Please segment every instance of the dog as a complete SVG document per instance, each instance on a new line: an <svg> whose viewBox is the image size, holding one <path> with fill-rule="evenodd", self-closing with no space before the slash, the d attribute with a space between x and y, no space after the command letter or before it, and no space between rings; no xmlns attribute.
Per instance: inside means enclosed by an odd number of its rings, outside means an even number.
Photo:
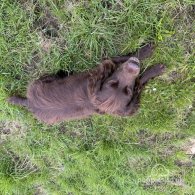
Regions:
<svg viewBox="0 0 195 195"><path fill-rule="evenodd" d="M143 88L148 81L153 78L162 74L165 69L165 65L161 64L157 64L147 69L140 75L140 62L152 55L154 48L153 44L147 44L135 53L103 60L99 66L91 70L81 73L65 76L58 76L54 75L48 76L44 76L30 84L27 90L27 97L25 98L18 96L12 96L7 100L12 104L24 106L33 113L36 118L48 124L54 124L61 121L65 121L85 118L97 114L107 114L121 116L130 116L136 113L139 107L140 97Z"/></svg>

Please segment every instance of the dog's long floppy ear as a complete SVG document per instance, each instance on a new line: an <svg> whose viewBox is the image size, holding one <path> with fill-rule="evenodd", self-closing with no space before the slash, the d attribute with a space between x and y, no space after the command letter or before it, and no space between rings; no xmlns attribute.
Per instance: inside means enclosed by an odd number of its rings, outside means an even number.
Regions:
<svg viewBox="0 0 195 195"><path fill-rule="evenodd" d="M110 60L104 60L98 67L94 69L89 72L90 76L88 80L88 91L90 95L94 94L101 89L101 87L104 82L108 77L112 75L112 74L115 70L117 68L115 64Z"/></svg>

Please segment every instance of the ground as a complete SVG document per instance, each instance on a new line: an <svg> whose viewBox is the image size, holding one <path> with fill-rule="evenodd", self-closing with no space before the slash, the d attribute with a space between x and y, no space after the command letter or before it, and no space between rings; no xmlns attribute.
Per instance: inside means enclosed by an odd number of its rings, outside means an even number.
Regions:
<svg viewBox="0 0 195 195"><path fill-rule="evenodd" d="M110 0L92 1L84 0L80 1L72 0L63 1L45 0L40 1L32 0L0 0L0 120L0 194L10 194L21 195L32 194L36 195L55 194L174 194L195 194L195 61L195 4L193 0L172 1L156 0ZM156 51L152 57L144 61L142 65L143 69L155 63L164 63L167 67L164 75L151 81L146 87L141 98L141 106L138 114L131 118L127 117L96 116L83 120L63 123L53 126L47 126L38 121L25 109L10 105L5 100L12 94L26 94L26 84L44 74L56 73L60 68L67 71L80 72L90 69L98 64L102 58L129 53L138 49L141 45L151 41L156 44Z"/></svg>

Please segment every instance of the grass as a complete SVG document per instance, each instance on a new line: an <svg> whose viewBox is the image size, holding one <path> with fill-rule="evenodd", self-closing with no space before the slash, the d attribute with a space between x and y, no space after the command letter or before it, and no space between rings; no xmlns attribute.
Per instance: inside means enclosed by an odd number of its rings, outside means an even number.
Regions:
<svg viewBox="0 0 195 195"><path fill-rule="evenodd" d="M49 0L35 1L31 0L26 1L0 0L0 11L0 99L0 194L43 194L174 194L195 194L195 165L194 154L187 155L186 151L192 144L195 133L195 112L194 108L195 92L194 76L195 72L195 33L195 6L193 0L180 0L165 1L161 0L119 1L112 0L94 1L55 1ZM154 41L157 47L153 57L143 62L142 67L146 67L159 62L167 65L166 74L150 82L146 87L142 96L140 112L135 116L130 118L125 118L106 116L95 116L85 120L66 122L53 126L47 126L34 119L32 115L24 109L10 105L5 100L12 94L25 94L27 84L32 80L46 73L54 73L61 69L70 71L79 72L92 68L104 57L128 53L135 50L148 41Z"/></svg>

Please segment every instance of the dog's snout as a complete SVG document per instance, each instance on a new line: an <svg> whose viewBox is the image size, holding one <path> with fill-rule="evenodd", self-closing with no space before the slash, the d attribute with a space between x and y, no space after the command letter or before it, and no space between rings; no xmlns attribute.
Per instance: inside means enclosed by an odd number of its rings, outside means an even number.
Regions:
<svg viewBox="0 0 195 195"><path fill-rule="evenodd" d="M128 63L130 63L134 64L138 66L140 65L140 62L138 58L134 57L130 57L128 60Z"/></svg>

